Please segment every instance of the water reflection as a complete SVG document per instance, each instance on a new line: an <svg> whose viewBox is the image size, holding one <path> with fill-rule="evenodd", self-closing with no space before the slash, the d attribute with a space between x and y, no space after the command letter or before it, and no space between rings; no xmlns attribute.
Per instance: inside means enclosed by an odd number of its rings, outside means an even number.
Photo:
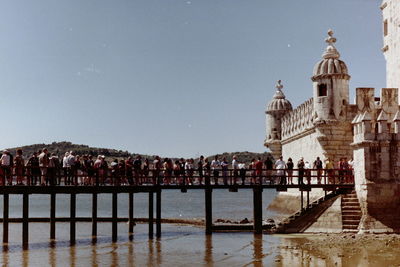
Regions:
<svg viewBox="0 0 400 267"><path fill-rule="evenodd" d="M253 249L253 265L258 267L262 267L263 265L263 260L262 262L263 256L263 235L261 234L254 234Z"/></svg>
<svg viewBox="0 0 400 267"><path fill-rule="evenodd" d="M70 249L70 265L71 267L75 267L76 265L76 246L71 246Z"/></svg>
<svg viewBox="0 0 400 267"><path fill-rule="evenodd" d="M56 257L55 253L57 251L53 248L55 248L55 244L52 244L49 249L49 264L50 266L55 267L56 265Z"/></svg>
<svg viewBox="0 0 400 267"><path fill-rule="evenodd" d="M156 251L157 251L156 255L156 259L157 265L160 265L162 262L162 248L161 250L162 246L161 239L157 239L156 242Z"/></svg>
<svg viewBox="0 0 400 267"><path fill-rule="evenodd" d="M97 249L96 245L92 245L92 249L91 254L92 255L91 260L91 265L95 267L99 266L98 265L97 256Z"/></svg>
<svg viewBox="0 0 400 267"><path fill-rule="evenodd" d="M154 254L153 240L149 239L151 240L148 240L148 255L147 266L153 266Z"/></svg>
<svg viewBox="0 0 400 267"><path fill-rule="evenodd" d="M213 250L212 239L212 235L206 235L205 240L205 248L204 261L207 267L208 266L214 266L213 261Z"/></svg>
<svg viewBox="0 0 400 267"><path fill-rule="evenodd" d="M28 267L29 265L29 250L23 250L22 255L22 266L24 267Z"/></svg>
<svg viewBox="0 0 400 267"><path fill-rule="evenodd" d="M118 247L119 246L115 243L112 244L111 259L111 266L119 266Z"/></svg>

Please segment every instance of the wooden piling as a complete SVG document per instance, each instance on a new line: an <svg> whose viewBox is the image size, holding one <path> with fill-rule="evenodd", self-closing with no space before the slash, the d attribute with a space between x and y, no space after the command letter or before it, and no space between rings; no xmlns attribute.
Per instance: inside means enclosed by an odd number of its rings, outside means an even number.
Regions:
<svg viewBox="0 0 400 267"><path fill-rule="evenodd" d="M97 197L98 197L97 193L93 193L92 196L92 241L94 244L97 240Z"/></svg>
<svg viewBox="0 0 400 267"><path fill-rule="evenodd" d="M261 234L262 232L262 188L257 186L253 188L253 201L254 221L254 232L257 234Z"/></svg>
<svg viewBox="0 0 400 267"><path fill-rule="evenodd" d="M307 209L309 207L310 201L309 195L309 191L307 191Z"/></svg>
<svg viewBox="0 0 400 267"><path fill-rule="evenodd" d="M28 193L24 193L23 196L23 212L22 216L23 220L22 225L22 239L23 249L27 249L29 245L29 195Z"/></svg>
<svg viewBox="0 0 400 267"><path fill-rule="evenodd" d="M56 195L55 193L51 193L50 196L50 239L53 240L56 238L56 223L55 219L56 215Z"/></svg>
<svg viewBox="0 0 400 267"><path fill-rule="evenodd" d="M112 242L117 242L118 236L118 214L118 194L116 193L112 193Z"/></svg>
<svg viewBox="0 0 400 267"><path fill-rule="evenodd" d="M161 189L158 189L156 192L156 237L159 238L161 237Z"/></svg>
<svg viewBox="0 0 400 267"><path fill-rule="evenodd" d="M150 239L153 239L153 231L154 233L153 227L154 211L153 212L154 206L154 201L153 192L149 192L149 210L148 208L149 214L148 223L149 229L148 234Z"/></svg>
<svg viewBox="0 0 400 267"><path fill-rule="evenodd" d="M8 222L9 216L9 194L4 194L3 197L3 243L8 243L9 225L9 220Z"/></svg>
<svg viewBox="0 0 400 267"><path fill-rule="evenodd" d="M133 233L134 223L133 219L134 215L134 197L133 193L129 193L129 231L128 229L129 240L132 241L133 239Z"/></svg>
<svg viewBox="0 0 400 267"><path fill-rule="evenodd" d="M301 200L300 198L301 202L301 210L302 212L304 207L303 202L304 202L303 199L303 192L302 188L300 188L301 192Z"/></svg>
<svg viewBox="0 0 400 267"><path fill-rule="evenodd" d="M212 233L212 190L211 186L207 186L207 187L205 190L205 217L206 235L211 235Z"/></svg>
<svg viewBox="0 0 400 267"><path fill-rule="evenodd" d="M75 193L71 193L70 198L70 244L73 245L76 243L76 195Z"/></svg>

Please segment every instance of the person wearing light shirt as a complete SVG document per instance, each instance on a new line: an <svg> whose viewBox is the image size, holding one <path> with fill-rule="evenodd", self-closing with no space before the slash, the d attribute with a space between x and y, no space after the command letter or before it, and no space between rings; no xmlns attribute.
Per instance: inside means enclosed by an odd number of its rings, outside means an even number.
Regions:
<svg viewBox="0 0 400 267"><path fill-rule="evenodd" d="M280 183L281 185L285 185L286 183L285 172L286 164L284 160L283 162L283 158L281 155L280 157L275 163L275 169L277 169L277 176L280 177Z"/></svg>
<svg viewBox="0 0 400 267"><path fill-rule="evenodd" d="M234 184L237 184L238 172L239 166L238 166L239 164L237 160L236 154L235 156L234 154L232 162L233 174Z"/></svg>
<svg viewBox="0 0 400 267"><path fill-rule="evenodd" d="M218 156L215 156L214 160L211 163L211 168L213 171L214 180L216 185L218 185L219 169L221 165L220 161L218 160Z"/></svg>

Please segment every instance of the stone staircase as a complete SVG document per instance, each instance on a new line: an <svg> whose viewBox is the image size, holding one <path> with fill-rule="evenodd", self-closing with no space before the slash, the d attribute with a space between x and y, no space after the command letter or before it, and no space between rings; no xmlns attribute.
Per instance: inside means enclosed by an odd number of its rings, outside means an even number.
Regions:
<svg viewBox="0 0 400 267"><path fill-rule="evenodd" d="M306 218L314 213L321 213L325 209L322 204L328 202L333 202L335 198L342 193L339 191L335 191L337 192L332 192L326 195L311 203L302 210L300 210L294 214L286 218L281 222L277 224L273 230L274 233L285 233L302 232L302 230L306 229L307 225L310 220Z"/></svg>
<svg viewBox="0 0 400 267"><path fill-rule="evenodd" d="M342 200L341 204L342 210L342 225L343 232L350 232L357 233L361 217L361 211L359 202L355 191L353 189L353 191L347 194L342 195Z"/></svg>

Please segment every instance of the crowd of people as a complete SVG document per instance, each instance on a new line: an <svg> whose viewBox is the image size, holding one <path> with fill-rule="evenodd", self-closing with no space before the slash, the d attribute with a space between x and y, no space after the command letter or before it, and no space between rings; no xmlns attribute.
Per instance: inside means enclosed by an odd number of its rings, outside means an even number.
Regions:
<svg viewBox="0 0 400 267"><path fill-rule="evenodd" d="M158 155L151 160L143 159L140 155L124 159L107 161L105 155L99 155L95 158L91 155L77 155L74 151L66 152L62 158L44 148L44 149L34 153L25 161L22 149L17 149L14 157L7 149L3 151L0 160L0 185L74 185L125 185L168 184L191 185L196 184L200 185L207 184L247 184L266 183L273 184L278 183L284 185L294 183L293 178L297 178L297 184L311 183L313 177L317 184L321 184L322 178L326 177L324 183L351 183L353 161L342 158L336 165L328 159L323 163L318 156L312 165L301 157L296 166L290 157L285 163L282 157L275 161L270 156L264 160L260 157L256 159L252 159L250 165L238 160L237 156L234 156L230 164L225 157L220 159L217 155L211 160L202 156L197 160L180 158L175 160L168 158L161 159Z"/></svg>

